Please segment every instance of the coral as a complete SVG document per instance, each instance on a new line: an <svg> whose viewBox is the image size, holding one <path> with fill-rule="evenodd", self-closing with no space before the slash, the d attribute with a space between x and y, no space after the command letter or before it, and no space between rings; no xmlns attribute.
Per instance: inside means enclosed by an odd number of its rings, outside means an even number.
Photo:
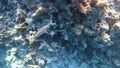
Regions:
<svg viewBox="0 0 120 68"><path fill-rule="evenodd" d="M107 32L109 30L109 26L108 23L99 23L98 26L100 27L100 31L103 32Z"/></svg>
<svg viewBox="0 0 120 68"><path fill-rule="evenodd" d="M120 21L116 22L113 26L111 34L112 37L116 37L120 36L119 33L120 35L120 22L118 22Z"/></svg>
<svg viewBox="0 0 120 68"><path fill-rule="evenodd" d="M120 12L119 14L120 9L120 5L118 0L0 0L0 55L1 59L0 60L0 68L9 68L7 67L16 68L120 68L120 63L119 59L120 47L119 43L120 43Z"/></svg>

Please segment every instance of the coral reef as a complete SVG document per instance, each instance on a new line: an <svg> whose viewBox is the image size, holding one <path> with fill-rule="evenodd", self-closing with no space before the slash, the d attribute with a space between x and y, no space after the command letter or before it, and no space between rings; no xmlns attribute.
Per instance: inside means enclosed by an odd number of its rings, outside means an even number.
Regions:
<svg viewBox="0 0 120 68"><path fill-rule="evenodd" d="M0 59L0 68L120 68L120 14L120 0L0 0Z"/></svg>

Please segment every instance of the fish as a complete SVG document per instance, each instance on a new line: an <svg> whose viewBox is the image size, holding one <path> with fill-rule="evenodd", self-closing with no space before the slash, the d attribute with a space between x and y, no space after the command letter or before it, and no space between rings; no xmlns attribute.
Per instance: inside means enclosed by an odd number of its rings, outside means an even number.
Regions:
<svg viewBox="0 0 120 68"><path fill-rule="evenodd" d="M46 33L49 34L47 31L48 30L50 25L53 25L51 26L55 25L56 25L56 24L52 22L52 15L49 23L49 24L46 25L39 29L36 33L36 34L29 37L28 38L28 39L31 45L33 43L35 39L42 35Z"/></svg>
<svg viewBox="0 0 120 68"><path fill-rule="evenodd" d="M35 35L29 37L28 39L31 45L33 43L35 39L44 34L48 32L47 31L49 27L49 25L46 25L44 26L37 31Z"/></svg>
<svg viewBox="0 0 120 68"><path fill-rule="evenodd" d="M36 34L35 33L35 38L36 38L47 32L47 31L49 27L47 24L46 26L44 26L38 30Z"/></svg>

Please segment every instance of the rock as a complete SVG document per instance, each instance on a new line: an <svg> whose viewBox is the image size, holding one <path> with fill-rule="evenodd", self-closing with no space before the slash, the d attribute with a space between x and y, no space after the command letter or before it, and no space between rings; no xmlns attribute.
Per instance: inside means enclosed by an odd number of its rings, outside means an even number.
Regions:
<svg viewBox="0 0 120 68"><path fill-rule="evenodd" d="M31 18L25 18L25 21L28 23L32 23L33 19Z"/></svg>
<svg viewBox="0 0 120 68"><path fill-rule="evenodd" d="M106 34L108 33L103 33L101 39L103 42L109 42L110 40L110 35Z"/></svg>
<svg viewBox="0 0 120 68"><path fill-rule="evenodd" d="M27 65L27 68L42 68L38 65L34 65L31 64Z"/></svg>
<svg viewBox="0 0 120 68"><path fill-rule="evenodd" d="M95 8L96 6L107 5L108 4L108 0L93 0L93 3L96 3L95 6L96 4ZM94 2L95 1L97 2Z"/></svg>
<svg viewBox="0 0 120 68"><path fill-rule="evenodd" d="M38 64L43 66L45 64L45 60L41 59L37 59L38 63Z"/></svg>
<svg viewBox="0 0 120 68"><path fill-rule="evenodd" d="M8 55L15 55L16 54L18 49L15 47L12 48L6 52L9 53L7 52L11 53Z"/></svg>
<svg viewBox="0 0 120 68"><path fill-rule="evenodd" d="M2 16L0 16L0 20L1 20L5 17Z"/></svg>
<svg viewBox="0 0 120 68"><path fill-rule="evenodd" d="M16 53L18 49L16 47L12 47L14 48L11 48L11 52L12 54L16 54Z"/></svg>
<svg viewBox="0 0 120 68"><path fill-rule="evenodd" d="M24 62L27 62L33 59L31 54L26 54L24 60Z"/></svg>
<svg viewBox="0 0 120 68"><path fill-rule="evenodd" d="M10 48L12 49L7 51L7 55L5 59L7 62L14 62L16 59L15 53L16 54L18 49L16 47L12 47L14 48Z"/></svg>
<svg viewBox="0 0 120 68"><path fill-rule="evenodd" d="M84 25L76 25L74 29L76 35L81 35L82 30L84 29Z"/></svg>
<svg viewBox="0 0 120 68"><path fill-rule="evenodd" d="M39 12L43 10L43 7L41 6L39 6L37 10L34 12L38 14Z"/></svg>
<svg viewBox="0 0 120 68"><path fill-rule="evenodd" d="M103 47L107 45L108 46L110 46L112 43L113 45L113 43L110 38L110 35L106 33L103 32L101 35L101 36L96 37L95 41L101 44L99 44L101 48L102 47Z"/></svg>
<svg viewBox="0 0 120 68"><path fill-rule="evenodd" d="M14 62L15 59L16 61L16 57L14 56L8 56L4 59L8 62Z"/></svg>
<svg viewBox="0 0 120 68"><path fill-rule="evenodd" d="M26 23L22 22L24 23L19 24L14 26L14 29L18 30L21 29L27 28L26 25Z"/></svg>
<svg viewBox="0 0 120 68"><path fill-rule="evenodd" d="M23 60L19 59L16 59L15 62L11 63L11 67L14 68L24 68L24 64Z"/></svg>
<svg viewBox="0 0 120 68"><path fill-rule="evenodd" d="M85 62L84 62L82 63L81 64L79 68L91 68L88 66L90 65Z"/></svg>
<svg viewBox="0 0 120 68"><path fill-rule="evenodd" d="M68 34L64 34L64 40L69 40L69 38Z"/></svg>
<svg viewBox="0 0 120 68"><path fill-rule="evenodd" d="M19 8L17 8L16 12L16 16L19 16L23 14L23 10Z"/></svg>
<svg viewBox="0 0 120 68"><path fill-rule="evenodd" d="M114 24L112 30L111 35L112 37L116 37L120 36L120 21L118 21L118 22Z"/></svg>
<svg viewBox="0 0 120 68"><path fill-rule="evenodd" d="M105 32L109 30L109 26L108 23L99 23L100 31L102 32L106 31Z"/></svg>
<svg viewBox="0 0 120 68"><path fill-rule="evenodd" d="M102 64L97 67L101 68L115 68L113 66L104 64Z"/></svg>
<svg viewBox="0 0 120 68"><path fill-rule="evenodd" d="M14 37L15 42L16 41L23 40L22 35L21 35L17 37Z"/></svg>
<svg viewBox="0 0 120 68"><path fill-rule="evenodd" d="M17 57L21 58L25 58L26 53L27 55L28 50L27 46L23 46L19 47L19 48L16 55L17 55Z"/></svg>
<svg viewBox="0 0 120 68"><path fill-rule="evenodd" d="M32 10L36 8L37 6L36 1L34 0L22 0L22 4L23 2L28 8Z"/></svg>
<svg viewBox="0 0 120 68"><path fill-rule="evenodd" d="M98 64L99 62L99 60L94 57L91 59L91 63L94 64Z"/></svg>
<svg viewBox="0 0 120 68"><path fill-rule="evenodd" d="M114 58L113 62L115 65L120 67L120 60L118 58L117 60L115 59Z"/></svg>
<svg viewBox="0 0 120 68"><path fill-rule="evenodd" d="M90 29L89 28L85 28L84 31L87 36L94 36L96 33Z"/></svg>
<svg viewBox="0 0 120 68"><path fill-rule="evenodd" d="M51 45L52 48L57 48L59 46L57 42L52 42Z"/></svg>

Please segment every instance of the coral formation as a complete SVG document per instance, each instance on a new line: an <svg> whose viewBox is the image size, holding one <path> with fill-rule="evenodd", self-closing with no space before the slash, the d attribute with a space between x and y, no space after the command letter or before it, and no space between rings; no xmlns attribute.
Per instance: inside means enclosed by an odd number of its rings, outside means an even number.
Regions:
<svg viewBox="0 0 120 68"><path fill-rule="evenodd" d="M0 68L120 68L120 53L120 20L120 1L118 0L0 0L0 59Z"/></svg>

